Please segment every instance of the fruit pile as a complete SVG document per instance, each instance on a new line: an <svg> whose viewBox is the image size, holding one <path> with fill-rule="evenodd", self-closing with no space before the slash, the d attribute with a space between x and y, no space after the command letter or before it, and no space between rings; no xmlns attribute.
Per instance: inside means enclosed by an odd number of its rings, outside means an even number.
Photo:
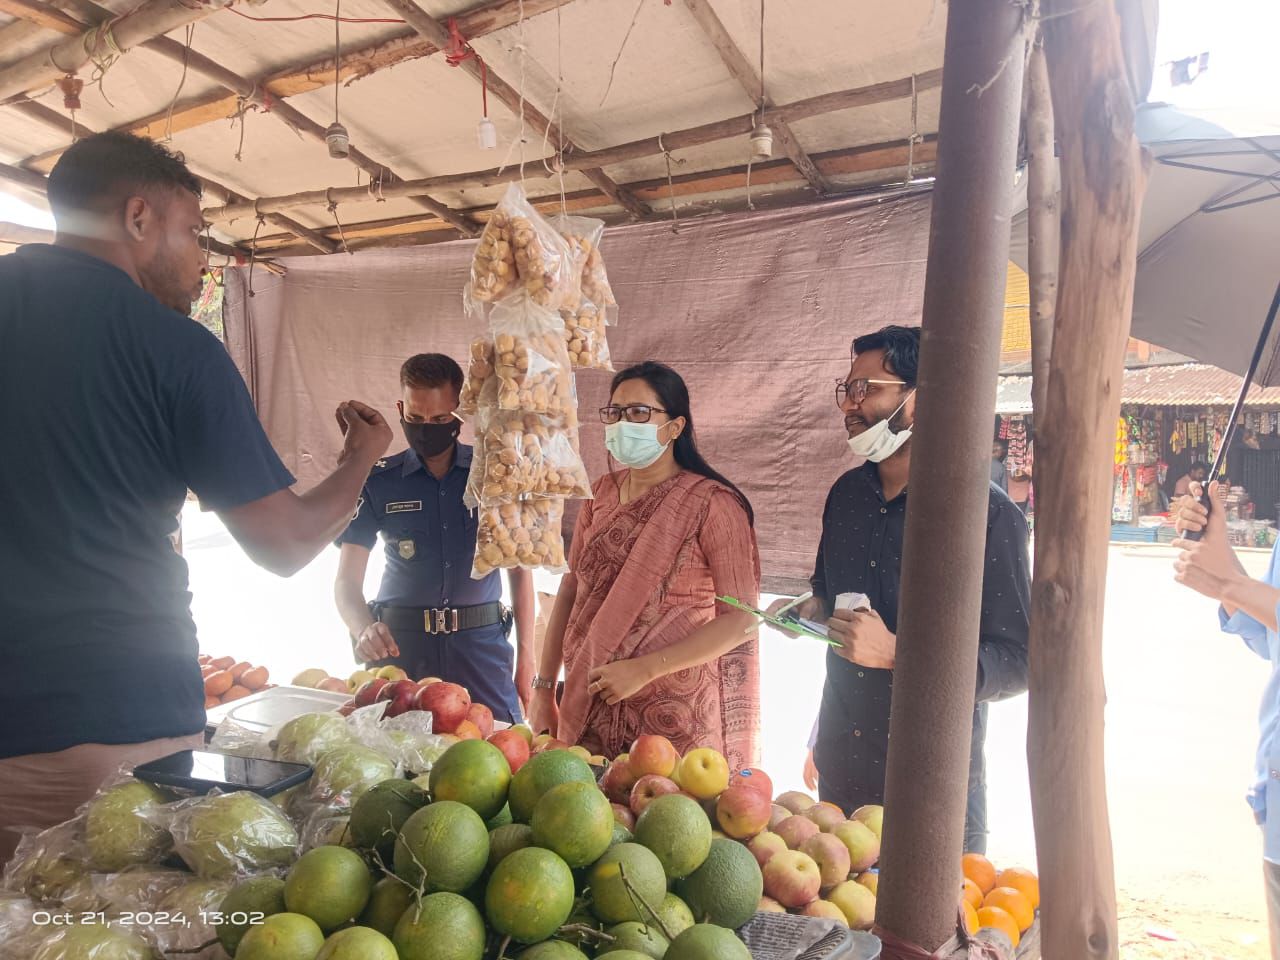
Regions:
<svg viewBox="0 0 1280 960"><path fill-rule="evenodd" d="M1007 868L999 872L985 856L970 853L964 856L962 862L963 877L961 903L969 933L975 933L981 928L995 928L1006 934L1016 949L1021 938L1034 923L1040 902L1038 878L1034 873L1023 868Z"/></svg>
<svg viewBox="0 0 1280 960"><path fill-rule="evenodd" d="M346 679L332 676L322 669L312 668L301 671L291 681L292 686L302 687L338 693L351 694L368 681L377 678L381 678L391 681L404 679L408 676L402 669L392 666L387 666L372 671L363 669L355 671Z"/></svg>
<svg viewBox="0 0 1280 960"><path fill-rule="evenodd" d="M200 654L198 659L204 684L206 709L246 697L255 692L271 687L267 668L253 665L246 661L237 661L231 657L214 658L206 654Z"/></svg>

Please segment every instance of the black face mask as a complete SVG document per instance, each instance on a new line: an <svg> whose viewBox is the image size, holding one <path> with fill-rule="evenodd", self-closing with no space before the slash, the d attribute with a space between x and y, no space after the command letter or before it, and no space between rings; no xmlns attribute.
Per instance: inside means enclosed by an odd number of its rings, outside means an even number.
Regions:
<svg viewBox="0 0 1280 960"><path fill-rule="evenodd" d="M445 453L456 441L461 431L462 423L456 417L445 423L418 423L401 420L402 429L409 445L423 462Z"/></svg>

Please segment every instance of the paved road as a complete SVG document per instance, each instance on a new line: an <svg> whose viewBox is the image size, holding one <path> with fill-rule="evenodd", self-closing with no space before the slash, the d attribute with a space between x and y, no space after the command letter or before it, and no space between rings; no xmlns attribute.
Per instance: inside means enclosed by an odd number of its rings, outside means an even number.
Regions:
<svg viewBox="0 0 1280 960"><path fill-rule="evenodd" d="M1109 557L1105 657L1108 690L1107 771L1118 886L1133 897L1158 900L1176 915L1179 908L1248 919L1251 932L1263 916L1258 837L1242 797L1251 773L1259 697L1267 666L1238 642L1217 633L1215 606L1176 587L1170 579L1170 553L1164 549L1112 547ZM338 554L332 549L296 577L281 581L250 565L215 518L188 507L184 521L196 617L204 651L265 663L279 681L313 665L344 676L353 669L345 632L332 608L331 589ZM801 788L801 762L822 682L822 651L813 643L770 634L764 640L764 765L782 789ZM992 829L991 854L998 863L1035 863L1025 758L1026 697L993 706L988 744ZM1252 553L1245 561L1255 575L1265 570L1266 556ZM369 570L371 589L381 571L377 557Z"/></svg>

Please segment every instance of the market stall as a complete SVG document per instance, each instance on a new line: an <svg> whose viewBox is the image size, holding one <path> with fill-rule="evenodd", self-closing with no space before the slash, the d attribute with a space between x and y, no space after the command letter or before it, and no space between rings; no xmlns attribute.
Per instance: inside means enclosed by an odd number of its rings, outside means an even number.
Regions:
<svg viewBox="0 0 1280 960"><path fill-rule="evenodd" d="M469 397L478 449L468 490L481 518L473 569L563 569L566 503L588 495L579 411L597 371L655 349L687 365L722 418L723 443L774 515L761 532L772 577L793 580L809 571L793 516L798 480L822 488L831 375L843 375L849 338L881 321L914 319L923 298L926 335L950 349L928 361L920 401L939 415L921 431L914 483L934 502L913 517L909 542L936 523L944 494L978 504L1011 201L1006 185L1016 160L1023 49L1034 25L1012 5L955 1L949 24L932 2L859 10L837 1L776 25L750 3L570 4L562 0L508 0L437 17L407 0L358 3L325 15L284 0L276 16L159 0L117 16L88 3L63 10L24 0L6 32L0 89L7 120L0 144L22 163L0 167L0 178L35 194L67 144L67 129L124 129L171 137L201 174L227 290L228 341L271 434L300 474L334 457L337 440L308 432L320 397L386 379L387 364L427 336L470 358ZM642 734L624 758L504 729L459 686L427 677L310 678L344 699L333 711L311 711L304 684L272 688L250 663L217 666L205 677L226 777L248 777L259 760L300 766L270 783L200 780L168 768L109 782L75 820L29 837L6 873L0 951L47 960L109 950L130 960L163 954L339 960L473 958L526 946L525 956L575 958L619 943L635 957L791 957L822 944L878 954L871 926L901 955L943 944L1033 957L1038 949L1039 880L1026 870L957 859L965 743L936 735L938 717L972 714L973 636L982 563L959 553L915 551L903 579L941 591L934 606L916 605L903 632L902 689L894 710L890 863L882 895L877 871L884 811L843 812L801 796L771 796L763 770L732 771L723 757ZM1075 29L1113 82L1123 69L1118 16L1095 10L1054 28L1068 48ZM626 314L647 273L650 285L687 288ZM944 147L953 165L932 196L921 180ZM1123 288L1105 310L1076 310L1102 325L1123 315ZM405 122L405 109L421 99L439 109L431 124ZM965 543L982 519L974 508L947 535ZM1078 293L1093 264L1076 262L1063 290ZM950 139L936 146L940 99L949 102ZM1098 248L1132 220L1133 192ZM302 363L299 343L320 333L322 356ZM592 253L610 256L611 284L593 275ZM439 291L453 306L437 312L413 284ZM922 282L926 216L933 220L929 277ZM1061 897L1059 942L1076 937ZM1069 343L1055 357L1080 366L1082 345ZM1067 104L1082 101L1084 83L1059 86ZM371 30L359 46L341 39L353 24ZM791 68L766 71L767 45ZM867 193L799 208L829 192ZM773 231L755 266L743 255ZM757 843L774 826L785 848ZM603 234L625 217L651 222ZM949 82L940 76L945 28ZM508 155L493 154L501 124ZM1118 152L1133 139L1121 121ZM207 128L230 115L235 130ZM96 89L74 75L93 69ZM855 35L866 57L848 56Z"/></svg>

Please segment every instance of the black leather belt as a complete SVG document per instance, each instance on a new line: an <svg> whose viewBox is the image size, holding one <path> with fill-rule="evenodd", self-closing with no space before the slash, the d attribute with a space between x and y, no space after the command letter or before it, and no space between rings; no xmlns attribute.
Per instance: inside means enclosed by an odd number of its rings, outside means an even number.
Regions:
<svg viewBox="0 0 1280 960"><path fill-rule="evenodd" d="M379 621L388 625L393 632L399 631L424 632L429 635L447 635L473 629L507 623L512 615L500 601L485 604L463 607L423 608L384 606L375 605L374 614Z"/></svg>

